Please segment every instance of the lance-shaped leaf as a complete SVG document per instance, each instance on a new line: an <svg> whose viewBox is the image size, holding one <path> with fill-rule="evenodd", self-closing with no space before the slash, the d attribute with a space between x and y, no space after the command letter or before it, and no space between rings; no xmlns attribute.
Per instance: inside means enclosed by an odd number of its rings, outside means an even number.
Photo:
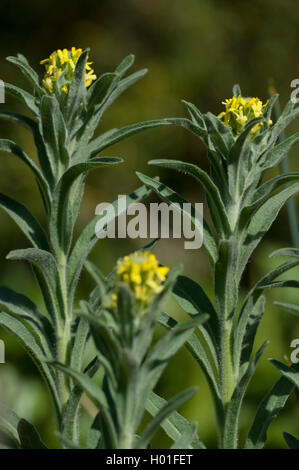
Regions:
<svg viewBox="0 0 299 470"><path fill-rule="evenodd" d="M86 94L85 80L86 70L86 65L89 49L86 49L80 56L76 65L72 81L69 88L65 113L66 113L66 120L68 125L72 123L81 107Z"/></svg>
<svg viewBox="0 0 299 470"><path fill-rule="evenodd" d="M0 151L8 152L13 154L23 161L32 171L37 181L39 187L42 193L43 198L46 200L48 205L49 205L50 196L48 184L41 172L34 162L28 156L17 144L9 140L5 139L0 139Z"/></svg>
<svg viewBox="0 0 299 470"><path fill-rule="evenodd" d="M129 54L129 55L125 57L117 67L115 71L121 78L130 68L131 68L135 61L135 57L134 54Z"/></svg>
<svg viewBox="0 0 299 470"><path fill-rule="evenodd" d="M138 177L147 187L153 190L164 200L170 204L175 204L177 208L181 210L184 215L189 218L194 225L198 230L203 231L203 243L208 252L213 263L215 263L217 256L217 249L215 241L212 235L208 225L204 220L203 223L203 227L200 223L195 213L194 207L191 208L191 213L185 210L184 209L184 204L189 204L188 202L167 186L154 179L142 174L138 172L136 173Z"/></svg>
<svg viewBox="0 0 299 470"><path fill-rule="evenodd" d="M186 348L200 366L205 376L211 392L214 402L216 410L217 417L221 420L222 415L223 411L221 403L219 389L218 385L216 381L214 372L207 355L198 337L193 333L185 343ZM159 318L159 323L168 328L173 328L177 326L177 321L170 317L166 313L162 313Z"/></svg>
<svg viewBox="0 0 299 470"><path fill-rule="evenodd" d="M173 296L184 311L191 317L199 313L203 314L206 313L210 316L203 324L197 326L201 332L209 348L209 350L213 358L216 369L218 368L219 327L218 322L217 314L209 298L200 285L188 277L183 276L179 276L173 290Z"/></svg>
<svg viewBox="0 0 299 470"><path fill-rule="evenodd" d="M10 435L14 440L19 447L20 443L18 431L18 424L20 420L20 419L16 413L12 410L8 408L2 403L0 403L0 429L4 431Z"/></svg>
<svg viewBox="0 0 299 470"><path fill-rule="evenodd" d="M29 130L32 130L36 125L36 121L29 117L21 114L8 111L0 111L0 118L1 118L5 119L14 123L20 124L23 127Z"/></svg>
<svg viewBox="0 0 299 470"><path fill-rule="evenodd" d="M179 161L173 160L160 159L158 160L151 160L148 164L172 169L186 173L194 177L198 181L200 182L209 196L209 198L211 209L211 215L213 219L215 226L218 226L217 219L221 221L221 233L218 235L226 234L230 234L230 228L225 209L218 189L213 182L207 173L195 165Z"/></svg>
<svg viewBox="0 0 299 470"><path fill-rule="evenodd" d="M252 129L258 124L264 120L263 118L256 118L249 121L242 132L237 138L231 148L228 157L228 173L229 185L231 196L234 200L238 199L244 191L244 186L246 185L246 181L248 168L248 160L249 140L249 136Z"/></svg>
<svg viewBox="0 0 299 470"><path fill-rule="evenodd" d="M261 295L255 303L252 296L250 296L244 305L240 314L237 326L234 330L234 343L233 347L234 353L234 363L235 371L238 371L240 366L241 366L240 374L242 375L248 364L253 347L258 326L264 313L265 305L265 297Z"/></svg>
<svg viewBox="0 0 299 470"><path fill-rule="evenodd" d="M102 116L104 112L108 109L117 98L131 86L144 76L147 72L149 70L145 69L136 72L121 80L113 92L105 101L101 106L100 109L99 115Z"/></svg>
<svg viewBox="0 0 299 470"><path fill-rule="evenodd" d="M238 278L240 278L243 271L250 256L264 235L269 229L276 218L280 210L289 198L295 195L299 190L299 183L294 183L293 185L283 190L274 196L268 199L258 210L253 216L250 221L247 228L243 234L242 244L240 252L240 257L237 272Z"/></svg>
<svg viewBox="0 0 299 470"><path fill-rule="evenodd" d="M58 102L55 96L45 95L41 101L41 108L40 115L41 113L40 130L47 153L52 172L57 178L64 168L67 168L70 156L68 155L67 144L67 131L65 122Z"/></svg>
<svg viewBox="0 0 299 470"><path fill-rule="evenodd" d="M283 375L285 377L291 381L295 386L299 388L299 366L288 366L276 360L272 359L270 359L270 361Z"/></svg>
<svg viewBox="0 0 299 470"><path fill-rule="evenodd" d="M85 174L92 170L107 166L118 164L123 160L115 157L100 157L92 161L74 165L66 171L60 180L55 192L53 200L52 209L49 226L51 239L53 245L58 252L62 248L65 253L67 253L70 247L73 227L73 215L69 210L70 203L69 198L69 191L76 180L80 175Z"/></svg>
<svg viewBox="0 0 299 470"><path fill-rule="evenodd" d="M234 390L233 394L227 408L225 416L224 432L223 441L223 447L226 449L233 448L233 449L237 448L238 436L239 415L245 394L251 379L257 367L259 361L268 343L266 342L257 352L252 360L249 364L246 371Z"/></svg>
<svg viewBox="0 0 299 470"><path fill-rule="evenodd" d="M38 116L39 110L37 102L35 97L31 95L31 94L20 88L8 83L5 83L5 91L15 97L24 104L31 111L34 116Z"/></svg>
<svg viewBox="0 0 299 470"><path fill-rule="evenodd" d="M294 304L281 302L274 302L274 304L283 309L298 316L299 314L299 306Z"/></svg>
<svg viewBox="0 0 299 470"><path fill-rule="evenodd" d="M269 257L278 257L283 256L295 258L299 259L299 248L290 247L286 247L275 251L270 254Z"/></svg>
<svg viewBox="0 0 299 470"><path fill-rule="evenodd" d="M56 262L52 254L43 250L35 248L29 248L27 249L13 250L7 255L7 259L27 261L32 264L40 276L39 276L38 280L42 282L40 286L42 291L47 309L54 321L59 322L58 312L61 306L63 313L62 300L61 302L60 292L58 288L58 274Z"/></svg>
<svg viewBox="0 0 299 470"><path fill-rule="evenodd" d="M268 170L277 166L287 155L293 145L298 142L299 138L299 132L297 132L290 137L284 140L263 154L258 162L258 163L262 170Z"/></svg>
<svg viewBox="0 0 299 470"><path fill-rule="evenodd" d="M38 96L42 96L45 92L45 90L40 86L39 82L39 78L37 74L34 70L29 64L27 60L22 54L18 54L17 57L10 56L6 58L7 61L16 65L28 81L32 86Z"/></svg>
<svg viewBox="0 0 299 470"><path fill-rule="evenodd" d="M20 419L19 423L18 424L18 433L20 438L21 448L24 449L48 449L42 441L35 427L30 423L24 419Z"/></svg>
<svg viewBox="0 0 299 470"><path fill-rule="evenodd" d="M48 318L43 315L32 301L24 295L16 292L10 288L1 286L0 289L0 305L8 309L9 311L20 319L27 321L35 334L42 348L45 355L49 357L54 356L55 352L53 347L55 342L54 337L54 332L53 327Z"/></svg>
<svg viewBox="0 0 299 470"><path fill-rule="evenodd" d="M253 423L251 427L245 444L245 448L250 449L259 449L263 448L266 441L268 428L284 406L287 400L294 389L293 383L285 377L281 377L275 384L268 394L264 397L259 406Z"/></svg>
<svg viewBox="0 0 299 470"><path fill-rule="evenodd" d="M44 231L38 222L31 213L24 205L4 194L0 193L0 205L10 216L17 224L29 240L30 240L34 247L49 251L49 245L47 237Z"/></svg>
<svg viewBox="0 0 299 470"><path fill-rule="evenodd" d="M81 388L90 396L101 409L103 407L108 409L108 405L106 397L101 388L89 377L83 373L77 371L57 362L51 362L52 365L63 372L68 376L72 378L78 385Z"/></svg>
<svg viewBox="0 0 299 470"><path fill-rule="evenodd" d="M104 99L111 88L117 75L116 73L105 73L88 89L86 97L87 105L89 111L93 111L95 106L100 105Z"/></svg>
<svg viewBox="0 0 299 470"><path fill-rule="evenodd" d="M62 436L66 439L77 444L79 441L79 423L78 421L79 417L80 401L82 397L84 390L80 385L75 385L71 391L70 396L66 404L63 412L62 421ZM84 371L84 372L88 377L92 378L97 371L99 367L99 362L97 358L94 358L87 366Z"/></svg>
<svg viewBox="0 0 299 470"><path fill-rule="evenodd" d="M70 296L73 297L79 277L86 259L98 240L96 233L96 227L102 216L103 215L98 215L87 225L78 238L71 253L68 266L69 278ZM130 204L137 202L149 194L149 190L144 185L126 197L125 203L119 207L118 200L114 201L112 205L115 211L113 215L107 221L107 225L115 221L117 217L125 212Z"/></svg>
<svg viewBox="0 0 299 470"><path fill-rule="evenodd" d="M235 140L231 131L230 127L225 125L221 120L211 113L209 112L204 115L206 125L210 135L212 139L220 149L223 155L227 155L233 145Z"/></svg>
<svg viewBox="0 0 299 470"><path fill-rule="evenodd" d="M267 181L255 190L254 194L251 196L251 200L249 204L244 204L246 212L248 218L251 214L251 213L255 211L259 204L274 191L274 190L287 183L299 180L299 172L295 173L288 173L278 176Z"/></svg>
<svg viewBox="0 0 299 470"><path fill-rule="evenodd" d="M218 314L222 322L231 321L233 317L237 301L237 292L238 286L235 274L236 272L239 248L237 239L232 235L228 240L221 240L219 248L219 257L215 266L215 298Z"/></svg>
<svg viewBox="0 0 299 470"><path fill-rule="evenodd" d="M175 442L176 442L183 438L187 433L192 434L193 427L186 418L176 411L174 411L166 418L161 422L161 426L167 435ZM146 405L147 410L152 416L156 416L161 409L167 405L167 401L158 395L153 392L152 391ZM205 446L198 436L195 434L193 438L186 448L197 449L204 449Z"/></svg>
<svg viewBox="0 0 299 470"><path fill-rule="evenodd" d="M145 130L166 125L171 125L172 121L166 118L164 119L160 119L142 122L126 126L122 128L113 130L103 134L91 141L87 147L86 151L88 155L93 156L99 153L106 148L132 135L136 134Z"/></svg>
<svg viewBox="0 0 299 470"><path fill-rule="evenodd" d="M195 423L193 423L190 428L184 432L180 438L176 440L170 448L173 449L185 449L190 448L190 446L197 432Z"/></svg>
<svg viewBox="0 0 299 470"><path fill-rule="evenodd" d="M295 437L288 433L284 432L283 435L285 440L287 444L289 449L299 449L299 439L295 438Z"/></svg>
<svg viewBox="0 0 299 470"><path fill-rule="evenodd" d="M56 411L58 416L60 416L61 408L60 401L53 376L48 364L45 363L45 357L44 352L38 344L32 334L21 321L4 312L1 312L0 319L0 325L6 329L16 337L31 357L38 368L48 387L51 393L52 398L53 398Z"/></svg>
<svg viewBox="0 0 299 470"><path fill-rule="evenodd" d="M164 419L168 417L174 411L185 403L192 398L192 397L196 392L196 388L190 388L178 394L174 397L168 401L166 405L162 407L152 420L146 427L142 433L137 443L136 448L138 449L147 448L150 441L153 436L158 430L160 426Z"/></svg>

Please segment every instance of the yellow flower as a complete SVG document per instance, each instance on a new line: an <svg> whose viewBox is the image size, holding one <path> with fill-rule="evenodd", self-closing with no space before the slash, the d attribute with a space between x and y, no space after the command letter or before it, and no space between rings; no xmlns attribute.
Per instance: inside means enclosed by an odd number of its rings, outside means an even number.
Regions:
<svg viewBox="0 0 299 470"><path fill-rule="evenodd" d="M138 251L117 261L116 270L115 287L120 282L126 283L136 300L141 302L148 305L154 296L162 291L164 287L163 284L166 278L169 268L160 266L158 261L155 255L149 252L144 252ZM110 301L111 306L115 307L117 302L117 298L115 294L112 294Z"/></svg>
<svg viewBox="0 0 299 470"><path fill-rule="evenodd" d="M49 58L43 60L39 63L45 66L46 73L43 79L43 85L50 93L54 93L56 90L56 83L61 74L65 71L64 78L64 83L61 87L61 90L66 94L68 94L70 84L72 80L77 62L82 53L82 49L77 49L73 46L70 51L66 49L54 51ZM95 79L97 78L91 66L92 62L86 62L85 85L86 87L90 86Z"/></svg>
<svg viewBox="0 0 299 470"><path fill-rule="evenodd" d="M264 109L268 103L263 104L263 102L258 98L246 98L233 96L231 99L227 99L221 103L225 105L226 110L218 115L218 118L223 120L224 124L230 127L235 135L241 132L249 121L255 118L262 117L263 115ZM251 134L257 133L260 129L264 127L265 123L262 122L255 125L251 130ZM269 120L269 125L271 125L273 121Z"/></svg>

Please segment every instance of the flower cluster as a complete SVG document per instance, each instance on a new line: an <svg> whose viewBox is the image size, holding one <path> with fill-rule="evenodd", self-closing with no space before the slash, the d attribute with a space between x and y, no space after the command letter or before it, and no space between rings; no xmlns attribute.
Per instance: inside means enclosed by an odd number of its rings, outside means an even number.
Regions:
<svg viewBox="0 0 299 470"><path fill-rule="evenodd" d="M46 73L43 79L43 86L51 93L56 92L56 82L64 71L64 77L63 84L60 89L66 94L68 94L70 84L72 80L77 62L82 52L81 48L77 49L73 46L70 51L66 49L54 51L49 58L43 60L39 63L46 67ZM86 62L85 86L87 87L91 85L93 81L97 78L91 66L92 62Z"/></svg>
<svg viewBox="0 0 299 470"><path fill-rule="evenodd" d="M155 255L149 252L144 252L138 251L117 261L116 270L115 287L120 282L127 284L134 298L138 301L146 305L150 303L154 296L162 291L164 287L163 283L170 268L166 267L160 266L158 261ZM113 293L111 298L111 302L115 307L117 298L117 294Z"/></svg>
<svg viewBox="0 0 299 470"><path fill-rule="evenodd" d="M246 124L251 120L263 116L264 109L267 103L263 104L263 102L258 98L246 98L233 96L231 99L227 99L221 103L225 105L226 110L218 115L218 118L223 120L224 124L230 127L235 135L243 131ZM252 129L250 133L255 134L264 126L264 122L257 123ZM269 120L269 125L271 125L273 121Z"/></svg>

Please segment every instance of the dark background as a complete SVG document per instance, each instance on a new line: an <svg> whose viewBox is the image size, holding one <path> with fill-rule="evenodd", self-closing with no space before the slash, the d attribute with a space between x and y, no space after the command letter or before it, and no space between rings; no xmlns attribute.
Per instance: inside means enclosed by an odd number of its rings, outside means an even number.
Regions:
<svg viewBox="0 0 299 470"><path fill-rule="evenodd" d="M31 1L2 0L0 8L0 79L21 86L27 86L17 69L5 61L5 57L21 52L42 76L44 70L38 63L57 48L90 47L96 75L113 70L126 54L134 53L137 59L132 71L147 67L150 72L121 97L105 115L98 132L139 121L162 117L187 115L180 99L193 102L204 112L211 111L217 114L222 110L221 100L230 97L233 84L239 83L245 95L267 100L269 84L274 82L283 104L289 99L291 80L299 77L298 44L299 21L297 0L247 0L243 1L189 0L163 0L150 2L145 0L99 1ZM125 162L116 169L96 172L89 177L86 193L77 228L78 233L93 216L96 205L103 201L112 201L120 194L127 194L139 185L135 170L151 175L159 174L162 180L186 198L198 202L204 202L203 191L190 179L166 170L158 170L147 166L147 161L156 157L170 157L199 164L204 169L208 168L204 148L194 136L177 127L151 130L114 146L106 154L123 156ZM32 363L12 338L0 330L0 337L6 341L6 365L0 365L0 399L37 425L45 441L51 446L57 442L52 438L53 418L47 394ZM299 335L298 319L276 308L273 304L274 300L297 302L296 291L288 289L267 293L267 308L257 339L257 345L270 338L270 344L249 390L246 406L241 417L242 439L252 420L257 404L278 376L266 357L283 358L290 355L290 341ZM182 350L167 369L157 391L167 398L184 386L199 385L199 393L181 411L192 421L197 421L201 438L210 446L216 446L214 417L208 392L202 374L187 353ZM27 246L27 241L6 214L1 212L0 237L0 283L8 285L40 302L40 296L28 266L4 259L10 250ZM41 204L31 175L21 162L7 154L0 154L0 190L25 203L40 220L44 221ZM163 240L155 251L162 262L172 266L183 261L185 273L200 282L208 292L213 291L207 258L203 249L196 252L184 250L182 240ZM285 208L252 258L244 284L244 290L279 261L267 258L271 251L291 244ZM98 243L91 257L105 272L109 272L118 257L142 245L142 241L105 240ZM286 431L299 435L299 406L293 397L269 431L268 448L285 447L281 431ZM15 140L35 159L35 150L29 133L1 120L0 137ZM24 108L9 96L1 108L23 112ZM92 288L89 277L83 275L80 294L84 295ZM290 155L291 170L299 171L297 148ZM168 443L162 432L155 442L159 448ZM171 302L168 309L179 318L185 318ZM298 121L288 129L288 133L298 130ZM293 270L292 277L298 279L298 270ZM84 405L92 412L90 403Z"/></svg>

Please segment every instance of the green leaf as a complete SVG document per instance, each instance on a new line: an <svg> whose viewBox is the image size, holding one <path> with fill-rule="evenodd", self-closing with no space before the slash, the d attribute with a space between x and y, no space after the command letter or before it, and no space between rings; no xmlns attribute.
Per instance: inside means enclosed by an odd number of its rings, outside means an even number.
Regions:
<svg viewBox="0 0 299 470"><path fill-rule="evenodd" d="M118 129L113 130L103 134L96 138L88 144L87 149L87 154L92 156L92 157L99 153L106 148L132 135L136 134L145 130L166 125L170 125L173 123L168 119L159 119L157 120L147 121L134 124Z"/></svg>
<svg viewBox="0 0 299 470"><path fill-rule="evenodd" d="M100 408L105 407L103 408L108 408L108 404L105 395L99 386L90 378L86 375L57 362L51 362L51 364L72 378L78 385L81 388L90 396Z"/></svg>
<svg viewBox="0 0 299 470"><path fill-rule="evenodd" d="M269 229L276 218L280 210L289 198L295 195L299 190L299 183L294 183L294 184L268 199L258 210L253 216L243 234L242 239L242 246L240 252L240 259L238 265L237 272L238 278L240 278L250 256L264 235Z"/></svg>
<svg viewBox="0 0 299 470"><path fill-rule="evenodd" d="M134 63L135 59L135 57L133 54L129 54L129 55L125 57L115 70L118 75L122 76L131 68Z"/></svg>
<svg viewBox="0 0 299 470"><path fill-rule="evenodd" d="M10 56L6 58L7 61L17 66L28 81L33 87L36 92L39 96L43 95L46 91L40 86L39 82L39 78L37 74L34 70L29 64L27 60L22 54L18 54L18 56L16 57Z"/></svg>
<svg viewBox="0 0 299 470"><path fill-rule="evenodd" d="M297 387L299 387L299 367L295 368L294 366L290 366L290 367L276 360L270 358L270 362L282 373L284 377L288 379Z"/></svg>
<svg viewBox="0 0 299 470"><path fill-rule="evenodd" d="M272 148L263 154L258 161L258 163L263 170L268 170L277 166L287 155L293 145L298 142L299 138L299 132L297 132L290 137L282 141L283 142L276 145Z"/></svg>
<svg viewBox="0 0 299 470"><path fill-rule="evenodd" d="M230 127L225 125L221 120L211 113L209 112L204 116L206 125L210 136L222 153L223 155L227 155L233 145L235 141L231 131Z"/></svg>
<svg viewBox="0 0 299 470"><path fill-rule="evenodd" d="M86 49L80 56L76 65L72 81L69 88L65 113L66 113L66 120L69 126L77 115L80 110L83 101L86 95L85 79L86 69L86 65L89 49Z"/></svg>
<svg viewBox="0 0 299 470"><path fill-rule="evenodd" d="M168 187L156 180L138 172L137 173L138 178L148 187L153 190L164 200L170 204L175 204L179 209L179 205L183 214L187 216L198 229L199 230L203 230L203 243L208 252L213 263L215 263L217 256L217 247L208 225L204 220L203 224L203 228L199 223L198 219L195 215L195 212L193 206L192 209L191 214L183 209L183 204L188 202Z"/></svg>
<svg viewBox="0 0 299 470"><path fill-rule="evenodd" d="M233 347L234 353L234 363L235 371L238 372L241 365L241 376L243 375L242 372L247 366L252 351L257 330L265 309L265 297L261 295L254 303L253 296L249 296L247 301L243 306L240 315L237 326L234 331L234 343Z"/></svg>
<svg viewBox="0 0 299 470"><path fill-rule="evenodd" d="M168 362L173 355L189 340L193 332L194 328L198 324L202 323L207 320L207 315L198 314L198 315L193 317L193 320L186 322L182 323L178 323L174 326L160 339L157 342L152 349L151 353L147 359L148 366L151 368L155 368L160 364L164 364Z"/></svg>
<svg viewBox="0 0 299 470"><path fill-rule="evenodd" d="M143 69L141 70L136 72L123 79L120 81L115 89L105 101L101 107L100 112L100 116L104 115L103 114L119 96L131 86L144 76L147 72L147 69Z"/></svg>
<svg viewBox="0 0 299 470"><path fill-rule="evenodd" d="M201 333L202 333L212 355L216 369L218 368L218 364L219 330L217 314L210 300L207 295L199 284L185 276L179 276L173 290L173 296L183 310L191 317L199 313L203 314L208 313L209 317L205 323L197 326Z"/></svg>
<svg viewBox="0 0 299 470"><path fill-rule="evenodd" d="M278 415L294 388L294 384L284 377L281 377L276 383L268 394L264 397L259 406L253 423L250 429L245 445L245 449L259 449L263 448L267 438L267 431L272 422Z"/></svg>
<svg viewBox="0 0 299 470"><path fill-rule="evenodd" d="M96 233L96 225L103 215L99 215L92 219L92 220L85 228L78 238L72 251L69 260L68 270L69 272L69 278L70 298L73 298L77 283L83 266L87 257L98 240ZM116 214L112 219L108 221L108 224L114 220L125 211L130 204L139 201L147 195L149 191L144 185L126 197L126 207L122 208L118 208L118 200L114 201L112 204L116 210Z"/></svg>
<svg viewBox="0 0 299 470"><path fill-rule="evenodd" d="M230 228L225 209L218 189L213 182L207 173L195 165L179 161L173 160L160 159L158 160L151 160L148 165L155 165L160 167L174 169L181 172L186 173L194 177L198 181L199 181L209 196L212 206L211 214L214 222L217 227L216 219L220 220L222 229L219 235L226 234L230 234Z"/></svg>
<svg viewBox="0 0 299 470"><path fill-rule="evenodd" d="M37 181L38 185L41 190L43 198L47 201L47 205L49 206L50 195L49 190L48 184L41 172L34 162L27 155L17 144L9 140L5 139L0 139L0 151L8 152L13 154L23 161L32 171Z"/></svg>
<svg viewBox="0 0 299 470"><path fill-rule="evenodd" d="M52 254L46 251L35 248L30 248L26 249L14 250L7 255L7 259L14 260L28 261L36 268L39 275L41 276L38 280L43 282L40 286L43 293L46 306L51 316L55 321L59 321L57 315L58 306L61 301L58 290L58 274L56 262ZM62 302L61 305L61 312L63 312Z"/></svg>
<svg viewBox="0 0 299 470"><path fill-rule="evenodd" d="M181 392L169 400L167 404L161 408L152 420L146 427L137 443L136 448L138 449L147 448L148 445L152 437L156 432L159 428L160 424L174 411L185 403L192 398L192 397L196 392L196 388L190 388L182 392Z"/></svg>
<svg viewBox="0 0 299 470"><path fill-rule="evenodd" d="M20 439L22 449L48 449L42 441L37 431L33 425L24 419L20 419L19 423L18 424L18 431Z"/></svg>
<svg viewBox="0 0 299 470"><path fill-rule="evenodd" d="M74 336L74 339L71 350L71 367L76 370L81 371L82 367L83 358L86 344L89 331L89 324L84 318L80 318L77 325Z"/></svg>
<svg viewBox="0 0 299 470"><path fill-rule="evenodd" d="M61 247L66 254L69 250L72 236L73 224L73 215L69 210L70 201L69 200L69 192L77 178L82 174L88 173L89 171L103 167L117 164L121 162L121 159L114 157L101 157L95 159L92 161L74 165L65 172L59 182L54 195L52 206L52 210L49 225L51 240L53 245L58 252Z"/></svg>
<svg viewBox="0 0 299 470"><path fill-rule="evenodd" d="M79 426L79 417L80 401L84 392L81 386L75 385L71 391L70 396L65 406L62 418L62 437L76 444L79 442L80 433ZM88 365L85 369L84 372L88 377L92 378L97 371L99 367L99 363L97 358L94 358Z"/></svg>
<svg viewBox="0 0 299 470"><path fill-rule="evenodd" d="M246 371L237 385L234 391L226 411L224 428L223 445L224 449L236 449L238 440L239 416L245 394L251 379L257 367L259 361L268 343L266 342L258 351L255 355L253 359L249 364Z"/></svg>
<svg viewBox="0 0 299 470"><path fill-rule="evenodd" d="M237 268L238 252L239 248L237 239L232 235L228 240L220 240L219 251L219 257L215 266L215 299L219 317L222 322L228 321L232 321L237 301L238 294L237 290L238 286L235 274Z"/></svg>
<svg viewBox="0 0 299 470"><path fill-rule="evenodd" d="M21 114L8 111L0 111L0 118L2 118L12 122L15 123L19 124L23 127L31 131L36 127L36 122L32 119L28 117Z"/></svg>
<svg viewBox="0 0 299 470"><path fill-rule="evenodd" d="M9 93L15 97L25 105L34 115L34 116L38 116L39 112L39 110L38 105L36 100L31 94L20 88L8 83L5 83L5 92Z"/></svg>
<svg viewBox="0 0 299 470"><path fill-rule="evenodd" d="M186 430L184 434L169 448L173 449L186 449L190 448L190 446L197 432L196 425L195 423L191 425L190 429Z"/></svg>
<svg viewBox="0 0 299 470"><path fill-rule="evenodd" d="M299 306L294 304L288 303L278 302L274 302L274 304L283 309L296 315L299 315Z"/></svg>
<svg viewBox="0 0 299 470"><path fill-rule="evenodd" d="M47 153L49 162L53 173L57 179L63 170L68 167L70 157L67 148L67 131L65 122L58 102L55 96L45 95L41 101L41 112L40 130Z"/></svg>
<svg viewBox="0 0 299 470"><path fill-rule="evenodd" d="M88 89L86 98L87 104L88 109L93 111L95 106L100 105L104 99L111 88L114 80L117 76L115 73L105 73Z"/></svg>
<svg viewBox="0 0 299 470"><path fill-rule="evenodd" d="M46 234L38 222L31 213L24 205L9 197L4 194L0 193L0 205L10 216L17 224L33 245L34 247L39 248L45 250L49 250L49 245Z"/></svg>
<svg viewBox="0 0 299 470"><path fill-rule="evenodd" d="M235 84L233 87L232 92L233 90L233 95L236 97L241 97L242 95L241 89L239 84Z"/></svg>
<svg viewBox="0 0 299 470"><path fill-rule="evenodd" d="M250 213L257 208L260 203L268 196L270 195L272 191L284 184L295 181L299 179L299 173L285 173L287 174L280 175L267 181L254 191L254 195L250 204L248 207L250 211Z"/></svg>
<svg viewBox="0 0 299 470"><path fill-rule="evenodd" d="M6 308L20 319L25 320L28 322L35 333L45 354L50 357L55 354L54 347L54 334L53 327L49 321L48 318L43 315L32 301L24 295L16 292L9 288L1 286L0 289L0 305Z"/></svg>
<svg viewBox="0 0 299 470"><path fill-rule="evenodd" d="M60 401L53 376L48 365L44 361L45 358L44 353L40 346L37 343L34 337L31 333L23 324L23 323L5 312L1 312L0 319L0 325L2 326L10 332L17 338L28 353L31 357L41 373L41 374L50 390L52 398L53 398L56 411L59 417L61 409Z"/></svg>
<svg viewBox="0 0 299 470"><path fill-rule="evenodd" d="M165 419L161 422L161 426L168 436L175 442L181 439L185 435L193 432L193 425L189 423L189 421L176 411L174 411ZM159 411L165 407L167 403L167 401L158 395L153 392L151 392L148 400L146 406L147 411L153 416L157 415ZM194 436L187 448L200 449L204 449L205 446L198 436L194 434Z"/></svg>
<svg viewBox="0 0 299 470"><path fill-rule="evenodd" d="M218 385L215 378L214 372L211 366L210 362L204 349L200 341L197 336L193 333L187 341L186 340L185 346L192 356L200 366L205 376L209 386L215 405L217 416L220 417L222 416L222 409ZM169 329L177 326L177 321L172 318L165 313L162 313L159 318L159 323Z"/></svg>
<svg viewBox="0 0 299 470"><path fill-rule="evenodd" d="M18 431L18 424L20 420L20 419L16 413L12 410L8 408L2 403L0 403L0 429L1 429L9 434L19 446L21 444L20 443Z"/></svg>
<svg viewBox="0 0 299 470"><path fill-rule="evenodd" d="M283 434L285 440L287 444L289 449L299 449L299 440L290 434L285 432Z"/></svg>
<svg viewBox="0 0 299 470"><path fill-rule="evenodd" d="M271 257L277 257L282 256L293 257L299 259L299 248L289 247L281 249L280 249L273 252L268 256Z"/></svg>

